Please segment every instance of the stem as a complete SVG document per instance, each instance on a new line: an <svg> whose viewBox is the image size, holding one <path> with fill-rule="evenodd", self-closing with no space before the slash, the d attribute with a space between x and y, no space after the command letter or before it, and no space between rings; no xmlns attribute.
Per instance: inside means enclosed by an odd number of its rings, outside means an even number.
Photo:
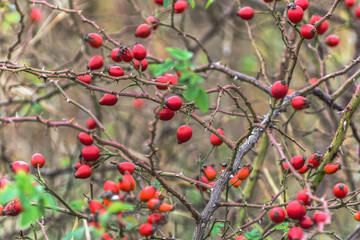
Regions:
<svg viewBox="0 0 360 240"><path fill-rule="evenodd" d="M350 125L353 116L360 104L360 88L357 88L356 92L344 111L343 115L339 123L338 128L332 141L324 157L324 160L317 170L313 179L310 184L314 192L318 189L319 186L325 175L324 169L325 165L332 162L336 156L338 151L342 144L345 139L346 133Z"/></svg>

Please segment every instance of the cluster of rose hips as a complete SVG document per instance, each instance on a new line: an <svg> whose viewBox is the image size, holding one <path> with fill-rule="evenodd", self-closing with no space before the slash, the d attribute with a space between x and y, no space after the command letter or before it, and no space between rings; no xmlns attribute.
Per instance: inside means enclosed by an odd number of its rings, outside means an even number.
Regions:
<svg viewBox="0 0 360 240"><path fill-rule="evenodd" d="M299 173L301 174L305 174L309 169L317 169L322 162L323 160L323 155L318 152L312 155L311 155L307 163L306 162L306 158L303 156L295 156L291 158L290 163L295 170ZM333 174L340 170L342 166L340 163L329 163L324 166L324 170L325 174ZM287 171L291 171L291 170L286 162L283 162L282 165L283 169Z"/></svg>
<svg viewBox="0 0 360 240"><path fill-rule="evenodd" d="M301 27L300 32L301 36L306 39L311 39L315 37L317 33L321 35L325 33L328 28L329 24L327 20L323 21L318 27L314 27L318 22L322 20L322 17L318 15L313 15L310 19L310 24L306 24ZM294 3L290 3L288 6L287 16L289 21L294 24L300 23L303 19L304 11L308 8L309 4L308 0L295 0ZM254 10L250 7L243 7L236 13L240 18L244 20L251 20L254 15ZM340 42L340 38L332 33L325 38L325 42L328 46L333 47L337 46ZM355 4L355 0L346 0L345 2L348 7L353 7ZM360 3L355 10L355 16L360 19ZM264 2L272 2L272 0L264 0Z"/></svg>
<svg viewBox="0 0 360 240"><path fill-rule="evenodd" d="M98 166L97 160L99 159L100 155L100 151L98 147L94 145L91 144L93 144L93 140L92 136L91 136L86 133L82 132L83 133L78 134L78 138L81 143L86 146L81 150L81 158L79 162L75 165L76 172L75 173L75 177L78 178L84 179L89 178L92 174L92 167Z"/></svg>
<svg viewBox="0 0 360 240"><path fill-rule="evenodd" d="M144 187L139 194L139 199L137 200L135 195L132 194L136 187L136 183L132 175L135 170L134 164L127 162L122 162L117 165L117 169L122 176L119 178L118 183L110 180L106 180L103 185L104 192L102 195L102 201L92 199L88 198L88 207L91 213L88 218L88 224L98 229L102 228L100 221L100 217L108 212L108 208L115 202L136 203L145 203L150 212L145 223L142 223L139 227L139 233L143 236L151 236L157 231L158 227L167 223L168 213L175 208L171 204L164 202L164 195L157 191L157 187L152 185ZM19 215L23 210L19 199L16 198L4 206L0 206L1 215L14 216ZM17 161L11 164L11 168L15 174L21 172L29 173L30 169L29 165L23 161ZM45 159L41 153L35 153L31 158L31 165L36 169L44 167ZM120 227L126 227L126 222L121 219L128 214L134 214L122 211L116 214L116 221ZM84 133L80 133L78 137L81 142L85 144L91 144L93 140L90 136ZM76 177L83 178L89 173L83 170L84 165L91 170L90 166L85 163L77 169ZM3 190L10 181L3 177L0 182L0 189ZM109 240L113 239L108 233L104 233L101 239ZM89 155L84 154L82 150L82 155L88 159ZM128 240L125 236L122 240Z"/></svg>
<svg viewBox="0 0 360 240"><path fill-rule="evenodd" d="M248 178L252 170L252 166L250 165L244 165L236 174L232 176L229 182L231 186L238 187L242 184L242 181ZM200 178L196 178L202 182L203 183L211 185L209 186L214 186L216 182L215 180L217 173L213 165L206 166L206 165L202 167L202 172L204 175L199 179ZM220 174L222 174L222 173L228 165L227 163L221 163L221 167ZM207 188L203 187L195 186L202 191L207 191Z"/></svg>
<svg viewBox="0 0 360 240"><path fill-rule="evenodd" d="M283 81L276 81L271 87L271 96L277 99L281 99L290 93L289 92L288 85L285 80L281 80ZM310 101L306 98L302 96L297 96L293 98L292 99L291 104L294 109L297 110L301 110L306 108L309 107L310 103Z"/></svg>
<svg viewBox="0 0 360 240"><path fill-rule="evenodd" d="M111 59L115 62L119 62L124 61L124 62L133 64L134 68L140 71L144 71L148 68L148 63L146 59L147 52L145 47L142 44L136 43L131 50L128 46L121 46L117 48L112 49L110 55ZM89 33L85 38L89 45L95 48L101 47L103 42L103 38L99 34L95 33ZM95 55L89 61L87 66L89 70L96 70L101 69L104 65L104 61L101 56ZM100 105L112 106L116 104L119 98L115 95L106 93L99 101ZM125 73L123 69L119 66L112 66L106 69L109 75L113 77L122 77ZM78 80L87 84L91 84L92 76L90 75L82 75L77 78Z"/></svg>
<svg viewBox="0 0 360 240"><path fill-rule="evenodd" d="M20 214L23 210L23 208L19 199L17 198L16 198L11 201L4 206L6 207L4 207L0 205L0 211L1 215L12 216L16 216ZM22 161L16 161L11 164L11 168L14 174L15 173L16 174L20 172L29 173L30 169L30 167L26 162ZM31 158L31 165L36 169L42 168L43 167L45 163L45 159L43 155L39 153L35 153ZM2 177L0 181L0 190L3 190L10 182L7 178L3 177Z"/></svg>
<svg viewBox="0 0 360 240"><path fill-rule="evenodd" d="M122 177L120 178L118 183L110 180L106 180L103 185L104 192L101 197L102 201L92 199L88 198L88 206L91 214L88 218L88 224L98 229L102 228L100 221L101 216L108 213L108 209L113 204L119 202L134 204L137 203L141 205L146 204L149 211L149 214L145 222L139 225L138 230L140 235L147 237L154 235L159 227L167 223L168 217L168 213L174 209L173 205L165 202L164 197L157 189L157 187L152 185L144 187L139 193L138 200L132 192L135 190L136 184L132 175L135 169L133 164L128 162L122 162L117 164L117 168ZM129 215L134 215L133 211L122 211L116 214L116 221L120 228L126 228L127 224L125 217ZM106 240L113 240L107 232L101 237ZM123 240L127 239L125 236Z"/></svg>
<svg viewBox="0 0 360 240"><path fill-rule="evenodd" d="M138 26L135 33L135 36L141 38L146 38L151 35L152 30L156 30L158 26L156 25L159 23L159 19L153 16L151 16L146 19L146 23L143 23ZM187 7L187 2L182 0L179 0L175 2L174 7L174 13L181 13L185 11ZM155 3L162 6L163 4L163 0L159 1L158 0L154 0Z"/></svg>
<svg viewBox="0 0 360 240"><path fill-rule="evenodd" d="M299 240L303 239L304 233L303 229L309 229L315 225L320 229L323 229L324 225L331 223L331 217L328 212L320 211L316 211L311 218L308 216L306 216L307 208L305 208L313 202L308 189L303 189L298 192L295 200L288 202L286 206L286 210L281 207L276 207L272 208L269 212L269 217L271 221L277 224L281 223L285 220L287 215L290 222L292 219L297 226L291 227L288 233L288 240ZM333 191L334 196L338 199L342 199L346 197L348 193L348 189L346 185L342 183L339 183L334 186ZM355 213L354 217L356 220L356 214L359 213Z"/></svg>

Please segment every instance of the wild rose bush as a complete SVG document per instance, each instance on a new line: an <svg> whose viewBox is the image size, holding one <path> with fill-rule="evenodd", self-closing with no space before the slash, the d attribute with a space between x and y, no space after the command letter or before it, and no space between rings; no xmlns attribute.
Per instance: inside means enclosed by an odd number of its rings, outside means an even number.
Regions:
<svg viewBox="0 0 360 240"><path fill-rule="evenodd" d="M2 214L1 239L253 239L359 239L358 163L360 138L357 123L360 94L358 85L360 54L360 2L352 0L286 1L259 0L253 1L210 0L206 1L157 0L151 1L55 1L16 0L1 2L1 59L0 63L1 179L0 199Z"/></svg>

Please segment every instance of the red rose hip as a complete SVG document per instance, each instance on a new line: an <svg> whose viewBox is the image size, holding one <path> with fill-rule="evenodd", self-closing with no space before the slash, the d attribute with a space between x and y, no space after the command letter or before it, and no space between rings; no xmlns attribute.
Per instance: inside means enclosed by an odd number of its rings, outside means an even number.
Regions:
<svg viewBox="0 0 360 240"><path fill-rule="evenodd" d="M31 9L29 17L30 22L34 23L39 22L41 21L42 17L42 12L40 8L36 7L35 7Z"/></svg>
<svg viewBox="0 0 360 240"><path fill-rule="evenodd" d="M313 218L314 222L316 225L325 224L329 221L329 217L327 213L320 211L318 211L314 213Z"/></svg>
<svg viewBox="0 0 360 240"><path fill-rule="evenodd" d="M220 138L213 133L212 133L210 137L210 143L214 146L220 146L223 142ZM218 130L216 131L222 135L224 135L224 132L222 128L218 128L220 129L216 129Z"/></svg>
<svg viewBox="0 0 360 240"><path fill-rule="evenodd" d="M81 153L84 160L88 162L91 161L95 161L99 158L100 154L100 150L95 146L93 145L89 145L91 146L86 146L82 149Z"/></svg>
<svg viewBox="0 0 360 240"><path fill-rule="evenodd" d="M339 44L340 40L341 39L337 36L332 34L332 35L327 36L325 40L325 42L328 46L333 47L337 46Z"/></svg>
<svg viewBox="0 0 360 240"><path fill-rule="evenodd" d="M338 198L341 199L346 197L348 193L348 188L345 184L341 183L339 183L335 185L333 189L333 193L337 199Z"/></svg>
<svg viewBox="0 0 360 240"><path fill-rule="evenodd" d="M90 33L86 35L85 39L88 43L91 46L95 48L97 48L101 47L101 46L103 42L103 38L99 34L95 33Z"/></svg>
<svg viewBox="0 0 360 240"><path fill-rule="evenodd" d="M192 128L190 126L186 125L183 125L179 127L177 131L177 139L179 144L186 142L190 140L192 136Z"/></svg>
<svg viewBox="0 0 360 240"><path fill-rule="evenodd" d="M304 234L302 229L298 227L292 227L288 232L288 240L302 240Z"/></svg>
<svg viewBox="0 0 360 240"><path fill-rule="evenodd" d="M313 222L310 217L306 216L303 217L303 218L299 220L299 224L301 228L306 229L308 229L312 227L313 226Z"/></svg>
<svg viewBox="0 0 360 240"><path fill-rule="evenodd" d="M303 26L302 27L300 32L303 38L307 39L311 39L315 37L317 32L316 28L312 25L310 24L306 24Z"/></svg>
<svg viewBox="0 0 360 240"><path fill-rule="evenodd" d="M101 56L95 55L97 56L93 56L90 60L88 64L88 69L92 70L96 70L102 68L104 63L103 58Z"/></svg>
<svg viewBox="0 0 360 240"><path fill-rule="evenodd" d="M135 169L134 165L132 163L128 162L122 162L117 165L117 166L119 173L123 175L128 174L132 175Z"/></svg>
<svg viewBox="0 0 360 240"><path fill-rule="evenodd" d="M159 119L163 121L168 121L172 119L174 117L175 113L175 112L167 108L163 108L158 114Z"/></svg>
<svg viewBox="0 0 360 240"><path fill-rule="evenodd" d="M319 152L316 153L310 156L308 163L309 164L313 165L312 166L311 168L317 168L321 163L323 159L323 155Z"/></svg>
<svg viewBox="0 0 360 240"><path fill-rule="evenodd" d="M135 44L132 51L135 59L138 60L142 60L146 57L147 53L145 47L141 44L137 43L139 44Z"/></svg>
<svg viewBox="0 0 360 240"><path fill-rule="evenodd" d="M286 216L286 213L284 209L280 207L274 207L276 208L272 208L269 212L269 216L272 222L279 223L283 222Z"/></svg>
<svg viewBox="0 0 360 240"><path fill-rule="evenodd" d="M295 0L294 4L302 8L303 12L304 11L308 8L309 2L308 4L308 0Z"/></svg>
<svg viewBox="0 0 360 240"><path fill-rule="evenodd" d="M175 2L174 7L174 12L177 13L181 13L185 11L187 7L187 2L182 0L179 0Z"/></svg>
<svg viewBox="0 0 360 240"><path fill-rule="evenodd" d="M292 107L297 110L301 110L305 108L309 107L310 103L310 101L306 98L302 96L297 96L293 98L291 102Z"/></svg>
<svg viewBox="0 0 360 240"><path fill-rule="evenodd" d="M111 106L115 105L117 103L118 99L119 98L115 95L111 94L105 94L100 100L100 102L99 100L100 105Z"/></svg>
<svg viewBox="0 0 360 240"><path fill-rule="evenodd" d="M289 8L287 14L288 18L292 23L296 24L301 22L303 18L303 9L299 6L296 5L292 3L290 5L289 3Z"/></svg>
<svg viewBox="0 0 360 240"><path fill-rule="evenodd" d="M97 126L96 122L91 117L87 119L86 123L86 127L89 129L95 129Z"/></svg>
<svg viewBox="0 0 360 240"><path fill-rule="evenodd" d="M77 81L78 80L87 84L90 84L92 79L91 75L84 75L77 77Z"/></svg>
<svg viewBox="0 0 360 240"><path fill-rule="evenodd" d="M121 60L121 56L119 48L115 48L111 51L110 55L111 59L116 62L120 62Z"/></svg>
<svg viewBox="0 0 360 240"><path fill-rule="evenodd" d="M176 96L173 96L169 98L166 101L166 105L170 110L175 111L179 110L182 106L182 101L180 97Z"/></svg>
<svg viewBox="0 0 360 240"><path fill-rule="evenodd" d="M355 10L355 16L360 19L360 4L358 4Z"/></svg>
<svg viewBox="0 0 360 240"><path fill-rule="evenodd" d="M151 199L155 197L156 192L156 188L155 190L154 186L147 186L143 188L140 192L139 197L141 201L146 202Z"/></svg>
<svg viewBox="0 0 360 240"><path fill-rule="evenodd" d="M151 33L151 30L149 25L147 24L141 24L137 27L136 31L135 36L140 38L144 38L148 37Z"/></svg>
<svg viewBox="0 0 360 240"><path fill-rule="evenodd" d="M333 174L335 173L342 168L342 165L340 164L335 164L332 163L325 165L324 170L326 174Z"/></svg>
<svg viewBox="0 0 360 240"><path fill-rule="evenodd" d="M290 161L291 165L296 169L294 170L298 170L300 169L304 166L305 162L305 157L303 156L297 156L293 157Z"/></svg>
<svg viewBox="0 0 360 240"><path fill-rule="evenodd" d="M286 205L286 210L288 217L294 220L299 220L303 217L305 216L306 212L306 207L299 201L295 200L290 202L289 202L287 206Z"/></svg>
<svg viewBox="0 0 360 240"><path fill-rule="evenodd" d="M79 167L75 173L75 177L77 178L84 179L89 178L91 176L92 172L91 168L87 165L81 165L83 166Z"/></svg>
<svg viewBox="0 0 360 240"><path fill-rule="evenodd" d="M144 236L145 237L152 236L154 233L153 225L149 223L144 223L140 225L139 230L140 235Z"/></svg>
<svg viewBox="0 0 360 240"><path fill-rule="evenodd" d="M310 197L309 193L307 189L303 189L299 191L297 195L297 199L298 201L302 201L305 205L310 205L312 201L312 199Z"/></svg>
<svg viewBox="0 0 360 240"><path fill-rule="evenodd" d="M43 167L45 163L45 159L43 155L39 153L35 153L31 158L31 163L34 168L38 168L37 167L41 168Z"/></svg>
<svg viewBox="0 0 360 240"><path fill-rule="evenodd" d="M20 171L25 171L23 172L28 173L30 169L28 164L26 162L22 161L16 161L11 164L11 167L14 173L18 173Z"/></svg>
<svg viewBox="0 0 360 240"><path fill-rule="evenodd" d="M252 19L254 14L254 10L250 7L244 7L240 9L237 13L237 14L241 19L246 20L250 20Z"/></svg>
<svg viewBox="0 0 360 240"><path fill-rule="evenodd" d="M134 60L134 64L136 69L139 70L140 66L141 63L141 70L142 72L146 70L148 67L148 61L145 59L144 59L140 61L136 60Z"/></svg>
<svg viewBox="0 0 360 240"><path fill-rule="evenodd" d="M121 67L117 66L114 66L110 67L108 71L109 75L115 77L119 77L124 76L124 71Z"/></svg>
<svg viewBox="0 0 360 240"><path fill-rule="evenodd" d="M288 91L288 86L286 82L286 81L282 80L284 81L277 81L272 85L271 90L271 94L274 98L279 99L280 99L286 96Z"/></svg>
<svg viewBox="0 0 360 240"><path fill-rule="evenodd" d="M78 137L79 141L84 145L91 145L93 142L93 138L89 135L83 132L82 132L80 133L79 133L77 137Z"/></svg>
<svg viewBox="0 0 360 240"><path fill-rule="evenodd" d="M216 171L213 166L203 166L202 169L202 171L208 180L212 180L215 179L216 175Z"/></svg>
<svg viewBox="0 0 360 240"><path fill-rule="evenodd" d="M328 21L326 20L322 22L316 29L318 33L318 34L322 35L321 34L325 33L328 28ZM323 18L322 17L318 15L313 15L310 19L310 23L314 25L319 21Z"/></svg>

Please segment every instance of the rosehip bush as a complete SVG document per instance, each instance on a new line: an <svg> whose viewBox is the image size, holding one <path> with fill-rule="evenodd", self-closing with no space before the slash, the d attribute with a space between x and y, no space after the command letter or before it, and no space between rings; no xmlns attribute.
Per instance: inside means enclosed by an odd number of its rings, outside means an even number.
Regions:
<svg viewBox="0 0 360 240"><path fill-rule="evenodd" d="M12 0L1 2L0 53L0 204L1 218L0 239L122 239L245 239L249 240L270 239L358 239L359 203L358 160L360 143L359 122L360 88L360 2L339 0L241 0L146 0L91 1Z"/></svg>

